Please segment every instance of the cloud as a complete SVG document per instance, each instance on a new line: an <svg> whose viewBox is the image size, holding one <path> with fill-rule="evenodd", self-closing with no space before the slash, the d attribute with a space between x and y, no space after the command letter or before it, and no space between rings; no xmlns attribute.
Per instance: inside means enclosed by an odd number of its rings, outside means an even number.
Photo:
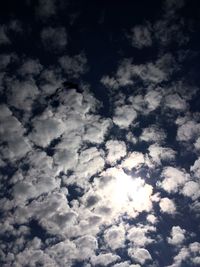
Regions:
<svg viewBox="0 0 200 267"><path fill-rule="evenodd" d="M135 152L137 151L130 153L129 153L125 159L123 161L121 165L124 168L130 170L134 168L138 168L145 163L145 159L143 153L139 152Z"/></svg>
<svg viewBox="0 0 200 267"><path fill-rule="evenodd" d="M42 66L39 61L39 60L32 59L28 58L30 59L25 59L24 61L18 70L18 74L19 74L24 77L27 77L27 75L32 75L34 76L40 74L40 73L42 70Z"/></svg>
<svg viewBox="0 0 200 267"><path fill-rule="evenodd" d="M149 152L149 156L151 157L152 161L159 165L160 164L165 161L174 161L175 159L176 153L177 152L172 149L167 147L163 147L158 144L153 144L148 147Z"/></svg>
<svg viewBox="0 0 200 267"><path fill-rule="evenodd" d="M6 25L0 25L0 45L7 45L11 43L11 42L7 34L7 30L5 26Z"/></svg>
<svg viewBox="0 0 200 267"><path fill-rule="evenodd" d="M164 190L170 193L173 192L177 192L190 178L189 174L186 173L186 172L173 167L168 166L170 167L165 167L163 171L162 172L161 176L164 178L160 185Z"/></svg>
<svg viewBox="0 0 200 267"><path fill-rule="evenodd" d="M87 60L86 56L82 53L71 57L67 55L65 55L59 58L59 63L62 68L66 74L73 78L79 78L80 75L85 73L86 71L87 73L88 68L87 64Z"/></svg>
<svg viewBox="0 0 200 267"><path fill-rule="evenodd" d="M126 155L126 146L125 142L116 140L108 140L105 145L108 152L107 159L106 159L108 163L113 164L114 164L119 160Z"/></svg>
<svg viewBox="0 0 200 267"><path fill-rule="evenodd" d="M26 154L31 148L30 144L27 138L24 136L25 130L23 126L19 120L14 116L13 117L12 113L6 105L0 105L0 123L1 121L0 138L3 143L4 141L4 146L2 143L1 150L2 148L1 156L5 159L12 160L16 160L21 158L26 155Z"/></svg>
<svg viewBox="0 0 200 267"><path fill-rule="evenodd" d="M170 199L166 197L165 198L161 198L159 205L162 212L170 214L174 214L176 211L176 207L173 201L173 200Z"/></svg>
<svg viewBox="0 0 200 267"><path fill-rule="evenodd" d="M132 106L126 105L125 105L121 107L120 106L115 109L113 118L113 122L118 126L121 128L126 128L130 126L132 122L136 119L137 115L137 113Z"/></svg>
<svg viewBox="0 0 200 267"><path fill-rule="evenodd" d="M67 35L66 31L64 27L59 27L55 28L51 27L47 27L42 29L41 34L40 33L42 43L45 50L50 51L54 53L60 52L64 50L65 50L67 43Z"/></svg>
<svg viewBox="0 0 200 267"><path fill-rule="evenodd" d="M184 242L185 238L186 231L183 229L182 229L178 226L173 226L171 232L171 237L168 238L168 243L172 245L176 245L174 246L180 245Z"/></svg>
<svg viewBox="0 0 200 267"><path fill-rule="evenodd" d="M40 17L42 19L46 19L51 17L56 14L56 4L55 0L39 0L38 3L38 4L35 9L36 15Z"/></svg>
<svg viewBox="0 0 200 267"><path fill-rule="evenodd" d="M129 248L128 251L129 256L134 260L142 264L143 264L147 261L151 260L152 258L148 250L147 250L143 248Z"/></svg>
<svg viewBox="0 0 200 267"><path fill-rule="evenodd" d="M118 226L113 226L106 231L104 232L104 236L105 244L109 246L112 250L116 250L118 248L124 247L125 245L125 233L124 226L122 225Z"/></svg>
<svg viewBox="0 0 200 267"><path fill-rule="evenodd" d="M158 143L164 141L166 137L166 134L163 129L160 128L156 125L152 125L148 127L143 129L142 132L141 136L140 134L140 139L141 141L150 142L156 142Z"/></svg>
<svg viewBox="0 0 200 267"><path fill-rule="evenodd" d="M152 42L151 31L150 27L146 26L139 25L132 28L132 37L131 35L132 46L137 48L140 49L144 47L147 47L152 45Z"/></svg>
<svg viewBox="0 0 200 267"><path fill-rule="evenodd" d="M109 264L114 263L119 260L120 260L120 257L111 253L106 253L104 254L100 254L96 256L95 255L91 257L91 262L94 266L97 265L107 266Z"/></svg>
<svg viewBox="0 0 200 267"><path fill-rule="evenodd" d="M177 136L177 140L180 141L186 141L186 142L191 140L198 136L198 135L200 131L200 124L196 122L193 120L189 120L186 118L178 118L176 122L178 125Z"/></svg>
<svg viewBox="0 0 200 267"><path fill-rule="evenodd" d="M134 226L129 228L127 232L127 239L132 243L134 247L144 247L149 244L150 244L155 241L150 237L146 235L149 235L149 232L153 232L156 231L156 228L154 227L138 225L139 226Z"/></svg>
<svg viewBox="0 0 200 267"><path fill-rule="evenodd" d="M165 98L165 106L171 109L173 109L183 111L187 109L187 106L186 101L177 94L172 94L174 95L167 95Z"/></svg>
<svg viewBox="0 0 200 267"><path fill-rule="evenodd" d="M12 80L8 80L7 83L8 91L7 89L8 102L10 105L21 110L30 111L32 110L33 104L39 94L39 92L38 88L33 79L28 79L20 81L21 80L15 79L10 79ZM26 71L27 74L28 70L28 68Z"/></svg>
<svg viewBox="0 0 200 267"><path fill-rule="evenodd" d="M194 174L194 176L198 178L200 175L200 158L199 158L193 163L195 164L191 166L190 169L193 174Z"/></svg>
<svg viewBox="0 0 200 267"><path fill-rule="evenodd" d="M59 138L64 131L65 130L65 126L62 120L57 118L53 117L53 114L50 112L45 112L47 113L43 113L42 116L38 117L39 118L34 118L33 123L33 130L30 135L30 139L37 145L43 147L44 147L48 146L53 139L58 138Z"/></svg>

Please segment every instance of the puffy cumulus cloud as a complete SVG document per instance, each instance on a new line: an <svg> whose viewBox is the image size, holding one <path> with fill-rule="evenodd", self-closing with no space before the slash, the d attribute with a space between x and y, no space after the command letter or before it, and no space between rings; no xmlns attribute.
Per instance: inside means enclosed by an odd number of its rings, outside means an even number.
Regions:
<svg viewBox="0 0 200 267"><path fill-rule="evenodd" d="M33 107L33 104L36 99L39 95L39 91L37 86L34 80L32 79L19 80L17 79L7 79L6 83L7 83L8 90L7 91L8 103L12 106L18 109L26 111L31 111ZM28 72L28 68L26 71Z"/></svg>
<svg viewBox="0 0 200 267"><path fill-rule="evenodd" d="M54 245L49 248L47 248L46 253L53 260L56 266L71 266L73 262L76 258L78 253L76 246L73 242L69 240L65 240Z"/></svg>
<svg viewBox="0 0 200 267"><path fill-rule="evenodd" d="M184 196L190 197L195 200L196 199L198 199L200 195L200 186L198 182L193 181L189 181L185 183L183 188L182 191L181 191Z"/></svg>
<svg viewBox="0 0 200 267"><path fill-rule="evenodd" d="M31 150L31 146L28 140L24 135L25 134L25 130L23 126L19 120L14 116L13 115L9 108L5 105L0 105L0 120L1 124L0 131L0 136L1 142L5 142L1 145L1 156L5 159L12 160L16 160L21 158L26 155L27 152Z"/></svg>
<svg viewBox="0 0 200 267"><path fill-rule="evenodd" d="M122 105L124 106L119 106L115 108L114 112L113 121L115 124L121 128L128 128L137 117L137 113L131 105Z"/></svg>
<svg viewBox="0 0 200 267"><path fill-rule="evenodd" d="M194 176L199 179L200 175L200 156L194 163L191 167L190 169Z"/></svg>
<svg viewBox="0 0 200 267"><path fill-rule="evenodd" d="M112 250L116 250L117 249L125 246L125 230L123 225L115 226L115 225L113 226L104 232L104 236L105 244L109 246Z"/></svg>
<svg viewBox="0 0 200 267"><path fill-rule="evenodd" d="M54 266L58 266L54 260L47 254L45 253L40 249L34 249L30 248L32 249L26 249L21 252L20 252L15 258L13 254L10 254L8 259L7 259L10 264L14 264L16 267L25 266L29 264L31 266L41 265Z"/></svg>
<svg viewBox="0 0 200 267"><path fill-rule="evenodd" d="M18 74L24 77L27 77L27 75L34 76L39 75L42 70L42 68L43 68L38 59L34 59L28 58L29 59L25 59L21 65L18 70Z"/></svg>
<svg viewBox="0 0 200 267"><path fill-rule="evenodd" d="M114 164L119 160L126 155L126 145L124 141L112 140L108 140L105 145L107 150L108 150L108 154L106 160L108 163L113 164Z"/></svg>
<svg viewBox="0 0 200 267"><path fill-rule="evenodd" d="M143 154L143 153L135 151L133 152L128 154L126 158L122 161L121 166L126 169L130 170L134 168L138 168L142 166L145 162L145 158Z"/></svg>
<svg viewBox="0 0 200 267"><path fill-rule="evenodd" d="M179 141L183 141L187 142L193 139L199 135L200 131L200 123L198 123L195 121L194 120L182 117L181 117L176 120L176 124L178 125L177 136L177 140Z"/></svg>
<svg viewBox="0 0 200 267"><path fill-rule="evenodd" d="M174 0L165 0L163 3L163 7L168 14L168 11L171 15L171 13L173 14L178 10L182 8L185 4L185 0L181 0L178 2Z"/></svg>
<svg viewBox="0 0 200 267"><path fill-rule="evenodd" d="M124 262L118 263L112 266L115 267L141 267L141 265L137 264L131 264L130 262L126 261Z"/></svg>
<svg viewBox="0 0 200 267"><path fill-rule="evenodd" d="M151 224L155 224L159 221L158 220L156 216L152 214L148 214L147 217L147 221L151 223Z"/></svg>
<svg viewBox="0 0 200 267"><path fill-rule="evenodd" d="M166 197L165 198L161 198L160 202L159 203L160 208L163 213L174 214L176 211L176 207L173 200L170 199Z"/></svg>
<svg viewBox="0 0 200 267"><path fill-rule="evenodd" d="M165 167L161 174L162 177L164 178L160 185L164 190L170 193L172 192L176 192L181 188L182 188L185 183L190 179L190 175L185 172L184 170L180 170L174 167L168 166L170 167Z"/></svg>
<svg viewBox="0 0 200 267"><path fill-rule="evenodd" d="M180 111L183 111L187 109L187 104L185 100L186 99L181 98L178 94L170 94L165 97L165 106L168 108Z"/></svg>
<svg viewBox="0 0 200 267"><path fill-rule="evenodd" d="M5 25L0 25L0 45L7 45L11 43L10 39L7 34L7 29Z"/></svg>
<svg viewBox="0 0 200 267"><path fill-rule="evenodd" d="M36 15L37 16L41 19L43 19L43 20L51 17L56 14L56 1L54 0L39 0L37 5L35 9Z"/></svg>
<svg viewBox="0 0 200 267"><path fill-rule="evenodd" d="M78 162L78 153L74 151L72 151L68 149L57 149L53 157L54 158L54 162L57 167L58 165L59 170L65 172L65 173L69 170L73 170L76 166Z"/></svg>
<svg viewBox="0 0 200 267"><path fill-rule="evenodd" d="M92 176L98 172L102 171L105 163L104 159L102 156L101 151L99 151L96 147L93 147L86 149L81 152L78 159L78 165L75 171L76 175L80 178L82 177L85 178L89 177L88 178Z"/></svg>
<svg viewBox="0 0 200 267"><path fill-rule="evenodd" d="M22 164L21 170L19 170L12 176L11 183L14 184L13 189L13 196L16 202L25 202L29 199L37 197L43 194L51 191L60 186L60 180L55 178L57 171L56 169L53 169L53 161L51 157L47 156L45 152L30 152L24 160ZM23 165L28 166L28 170L23 170Z"/></svg>
<svg viewBox="0 0 200 267"><path fill-rule="evenodd" d="M198 151L200 151L200 137L198 138L197 139L194 144L195 149Z"/></svg>
<svg viewBox="0 0 200 267"><path fill-rule="evenodd" d="M152 111L158 108L160 105L162 98L162 89L158 88L160 89L154 90L150 90L145 94L144 99L147 105L148 110Z"/></svg>
<svg viewBox="0 0 200 267"><path fill-rule="evenodd" d="M152 161L159 165L163 162L166 161L175 161L176 151L171 148L167 147L163 147L158 144L153 144L148 147L149 154L150 158L151 156Z"/></svg>
<svg viewBox="0 0 200 267"><path fill-rule="evenodd" d="M5 71L10 65L12 63L15 61L16 61L17 57L16 54L12 53L2 53L0 56L0 69L1 71ZM1 75L3 74L2 72Z"/></svg>
<svg viewBox="0 0 200 267"><path fill-rule="evenodd" d="M75 78L79 78L81 74L85 74L83 73L87 72L88 68L87 64L87 60L86 56L82 53L81 53L74 56L65 55L59 58L59 63L64 72L71 77Z"/></svg>
<svg viewBox="0 0 200 267"><path fill-rule="evenodd" d="M152 260L152 258L148 250L143 248L129 248L128 251L129 256L135 261L141 263L141 264L145 264L145 262Z"/></svg>
<svg viewBox="0 0 200 267"><path fill-rule="evenodd" d="M144 180L139 177L135 178L128 175L121 169L114 167L102 172L100 177L94 179L94 192L97 192L101 199L97 204L95 208L96 212L100 215L104 210L107 214L107 219L112 221L115 218L121 214L127 213L131 217L136 216L143 211L150 211L152 208L152 203L151 196L153 192L153 189L151 185L147 184Z"/></svg>
<svg viewBox="0 0 200 267"><path fill-rule="evenodd" d="M170 237L168 237L168 240L167 238L169 244L176 245L174 246L180 245L184 242L185 238L186 231L178 226L173 226L171 230Z"/></svg>
<svg viewBox="0 0 200 267"><path fill-rule="evenodd" d="M152 45L152 41L151 30L149 26L149 25L146 26L140 25L136 26L132 29L132 34L131 38L132 46L137 48L140 49L144 47L147 47Z"/></svg>
<svg viewBox="0 0 200 267"><path fill-rule="evenodd" d="M103 142L106 134L111 127L112 125L112 121L109 119L104 119L99 116L91 115L93 116L88 115L85 122L85 132L84 130L83 140L88 142L95 143L99 144Z"/></svg>
<svg viewBox="0 0 200 267"><path fill-rule="evenodd" d="M128 229L127 234L127 239L132 243L134 247L144 247L149 244L153 242L155 241L149 236L151 232L155 232L156 230L156 228L155 227L146 225L147 226L141 225L137 225L139 226L133 226Z"/></svg>
<svg viewBox="0 0 200 267"><path fill-rule="evenodd" d="M33 125L33 131L30 133L29 138L37 145L43 147L45 147L49 145L51 141L61 136L64 131L66 126L62 120L58 118L55 118L52 113L47 111L48 112L44 112L41 116L37 117L34 118L32 123Z"/></svg>
<svg viewBox="0 0 200 267"><path fill-rule="evenodd" d="M117 255L110 253L106 253L104 254L100 254L96 256L97 255L92 256L91 258L91 262L93 265L93 266L97 265L96 266L100 265L103 266L108 266L110 264L116 263L115 262L120 260L120 257Z"/></svg>
<svg viewBox="0 0 200 267"><path fill-rule="evenodd" d="M139 79L145 84L151 85L155 85L168 80L172 73L178 69L177 65L174 58L170 53L165 54L154 62L149 62L145 64L141 64L137 65L133 63L131 58L127 58L121 61L115 75L112 77L105 75L101 78L101 82L106 86L114 89L118 89L120 87L124 87L130 85L134 85L134 80Z"/></svg>
<svg viewBox="0 0 200 267"><path fill-rule="evenodd" d="M55 68L49 67L51 68L47 68L43 69L41 73L40 72L39 83L38 81L40 90L41 88L42 93L44 96L49 95L47 96L51 95L56 92L57 89L61 87L63 82L64 82L64 78L61 75L60 70L59 68Z"/></svg>
<svg viewBox="0 0 200 267"><path fill-rule="evenodd" d="M173 263L166 267L178 267L183 266L183 264L194 266L198 266L199 262L200 252L199 247L200 243L198 242L195 242L191 243L187 246L182 247L174 257L173 259Z"/></svg>
<svg viewBox="0 0 200 267"><path fill-rule="evenodd" d="M64 27L59 27L55 28L51 27L47 27L42 29L40 36L41 36L41 41L45 50L50 51L56 53L62 51L66 48L67 42L67 35L66 31Z"/></svg>
<svg viewBox="0 0 200 267"><path fill-rule="evenodd" d="M160 128L156 125L152 125L148 127L143 129L142 132L141 136L140 134L140 139L141 141L150 142L158 142L156 143L163 142L165 140L166 136L166 134L162 128Z"/></svg>

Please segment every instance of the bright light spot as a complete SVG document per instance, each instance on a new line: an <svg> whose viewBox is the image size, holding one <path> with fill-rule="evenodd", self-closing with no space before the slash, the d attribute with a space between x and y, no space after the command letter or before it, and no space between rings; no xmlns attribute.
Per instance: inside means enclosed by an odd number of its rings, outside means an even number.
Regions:
<svg viewBox="0 0 200 267"><path fill-rule="evenodd" d="M109 175L113 178L111 180L103 190L103 194L105 198L109 198L109 202L110 201L113 208L126 211L128 209L132 208L137 211L141 212L141 211L145 210L149 211L151 209L152 205L150 198L152 193L152 186L145 183L145 181L139 177L132 177L128 175L121 169L115 168L111 168L106 174Z"/></svg>

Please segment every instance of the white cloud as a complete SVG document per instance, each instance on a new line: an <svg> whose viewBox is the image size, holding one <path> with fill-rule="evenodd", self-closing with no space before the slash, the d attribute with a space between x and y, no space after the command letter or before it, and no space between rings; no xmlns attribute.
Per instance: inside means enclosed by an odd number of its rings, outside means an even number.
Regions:
<svg viewBox="0 0 200 267"><path fill-rule="evenodd" d="M195 149L198 151L200 151L200 137L198 137L194 144Z"/></svg>
<svg viewBox="0 0 200 267"><path fill-rule="evenodd" d="M173 226L171 230L171 237L167 237L169 238L167 239L169 244L176 245L174 246L180 245L184 242L185 238L186 231L178 226Z"/></svg>
<svg viewBox="0 0 200 267"><path fill-rule="evenodd" d="M178 118L176 122L178 125L177 136L177 140L180 141L189 141L195 137L200 133L200 124L192 120L187 120L187 118Z"/></svg>
<svg viewBox="0 0 200 267"><path fill-rule="evenodd" d="M8 80L7 83L8 88L7 93L8 99L8 103L12 106L21 110L30 111L32 110L32 106L35 100L39 94L39 92L38 88L33 79L29 79L22 81L15 79L11 80Z"/></svg>
<svg viewBox="0 0 200 267"><path fill-rule="evenodd" d="M172 167L168 166L170 167L165 167L161 175L164 179L160 184L161 187L166 191L170 193L172 192L176 192L189 180L190 176L184 171L178 169L174 167Z"/></svg>
<svg viewBox="0 0 200 267"><path fill-rule="evenodd" d="M147 221L153 224L155 224L159 221L158 220L155 215L151 214L148 214L147 217Z"/></svg>
<svg viewBox="0 0 200 267"><path fill-rule="evenodd" d="M144 98L145 102L146 101L148 109L151 111L152 111L159 107L162 97L162 90L151 90L147 92Z"/></svg>
<svg viewBox="0 0 200 267"><path fill-rule="evenodd" d="M102 171L104 166L105 162L102 156L100 151L95 147L91 147L91 148L86 149L81 152L78 159L78 164L75 172L79 179L82 177L84 178L88 178L97 173L98 172Z"/></svg>
<svg viewBox="0 0 200 267"><path fill-rule="evenodd" d="M143 248L129 248L128 251L129 256L134 260L142 264L143 264L147 261L152 260L152 258L148 250L147 250Z"/></svg>
<svg viewBox="0 0 200 267"><path fill-rule="evenodd" d="M133 246L136 247L144 247L149 244L153 242L154 240L150 237L148 236L149 232L155 231L156 230L155 227L145 226L140 225L136 226L130 227L127 232L127 239L132 242Z"/></svg>
<svg viewBox="0 0 200 267"><path fill-rule="evenodd" d="M29 136L30 138L36 145L44 147L48 146L52 140L61 136L61 135L64 131L66 126L65 125L61 119L59 119L55 118L51 112L46 112L41 115L41 116L34 118L33 123L33 130Z"/></svg>
<svg viewBox="0 0 200 267"><path fill-rule="evenodd" d="M2 142L6 142L6 145L2 146L1 149L2 153L2 157L5 159L16 160L22 158L31 148L27 138L25 137L24 136L25 130L23 126L16 117L13 116L11 112L6 105L0 105L0 121L1 125L0 130L0 138Z"/></svg>
<svg viewBox="0 0 200 267"><path fill-rule="evenodd" d="M130 170L134 168L138 168L145 163L145 159L143 153L139 152L135 152L137 151L133 152L127 155L127 156L122 162L121 166L126 169Z"/></svg>
<svg viewBox="0 0 200 267"><path fill-rule="evenodd" d="M117 226L113 225L115 226L113 226L104 232L104 239L107 245L113 250L118 249L116 248L124 247L125 239L125 232L124 227L123 225Z"/></svg>
<svg viewBox="0 0 200 267"><path fill-rule="evenodd" d="M162 128L160 128L156 125L152 125L148 127L143 129L142 133L140 137L140 140L147 142L159 142L157 143L164 141L165 137L166 139L166 134Z"/></svg>
<svg viewBox="0 0 200 267"><path fill-rule="evenodd" d="M195 200L196 198L197 200L200 195L200 187L199 183L198 183L194 181L189 181L185 183L183 188L182 191L181 191L184 196L190 197Z"/></svg>
<svg viewBox="0 0 200 267"><path fill-rule="evenodd" d="M176 211L176 207L173 201L170 199L166 197L165 198L161 198L159 205L162 212L170 214L174 214Z"/></svg>
<svg viewBox="0 0 200 267"><path fill-rule="evenodd" d="M108 152L107 159L106 159L108 163L113 164L114 164L120 159L126 155L126 145L124 141L112 140L108 140L105 145Z"/></svg>
<svg viewBox="0 0 200 267"><path fill-rule="evenodd" d="M193 167L192 165L190 169L192 173L193 173L195 177L199 178L200 176L200 156L194 163Z"/></svg>
<svg viewBox="0 0 200 267"><path fill-rule="evenodd" d="M91 257L91 264L92 262L93 266L98 265L107 266L109 264L114 263L119 260L120 260L120 257L114 254L110 253L106 253L104 254L100 254L96 256L95 255Z"/></svg>
<svg viewBox="0 0 200 267"><path fill-rule="evenodd" d="M167 95L165 98L165 106L169 108L182 111L187 109L187 106L186 101L177 94L170 94L172 95Z"/></svg>
<svg viewBox="0 0 200 267"><path fill-rule="evenodd" d="M111 120L109 119L103 119L98 116L93 115L91 116L88 115L86 118L85 127L85 131L83 136L83 140L93 143L101 143L104 141L104 137L105 135L108 131L112 124Z"/></svg>
<svg viewBox="0 0 200 267"><path fill-rule="evenodd" d="M158 144L153 144L149 146L148 151L149 149L149 154L151 158L153 161L154 162L158 164L161 164L162 161L170 161L174 160L176 155L176 151L168 147L163 147Z"/></svg>
<svg viewBox="0 0 200 267"><path fill-rule="evenodd" d="M123 106L116 107L114 112L113 121L115 124L121 128L128 128L136 118L137 117L137 113L132 106L127 105L123 105Z"/></svg>

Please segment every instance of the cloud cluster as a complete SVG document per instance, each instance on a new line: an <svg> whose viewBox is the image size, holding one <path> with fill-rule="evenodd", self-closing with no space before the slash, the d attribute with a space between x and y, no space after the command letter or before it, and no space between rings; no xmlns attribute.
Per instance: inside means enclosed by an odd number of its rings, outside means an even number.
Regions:
<svg viewBox="0 0 200 267"><path fill-rule="evenodd" d="M25 20L12 19L0 26L0 46L5 50L0 56L0 88L1 92L0 115L0 202L1 210L0 233L0 266L30 267L43 266L54 267L71 266L159 267L197 266L200 262L200 250L198 221L200 214L200 137L200 113L193 104L198 96L199 89L187 80L184 65L192 51L186 47L189 37L185 21L178 12L186 5L185 1L165 0L162 5L161 15L156 20L137 22L129 29L131 33L124 36L127 45L137 53L132 56L127 50L110 72L94 74L93 49L77 48L85 37L88 28L87 19L81 20L85 15L73 8L77 6L69 1L39 0L33 4L29 1L24 2L32 17L26 25ZM163 246L167 250L168 259L164 257ZM29 45L35 37L37 45ZM81 30L77 35L77 29L82 22ZM136 55L144 52L139 61ZM81 37L72 41L72 36ZM74 32L67 29L70 24ZM25 43L26 35L31 38ZM72 24L72 17L77 19Z"/></svg>

